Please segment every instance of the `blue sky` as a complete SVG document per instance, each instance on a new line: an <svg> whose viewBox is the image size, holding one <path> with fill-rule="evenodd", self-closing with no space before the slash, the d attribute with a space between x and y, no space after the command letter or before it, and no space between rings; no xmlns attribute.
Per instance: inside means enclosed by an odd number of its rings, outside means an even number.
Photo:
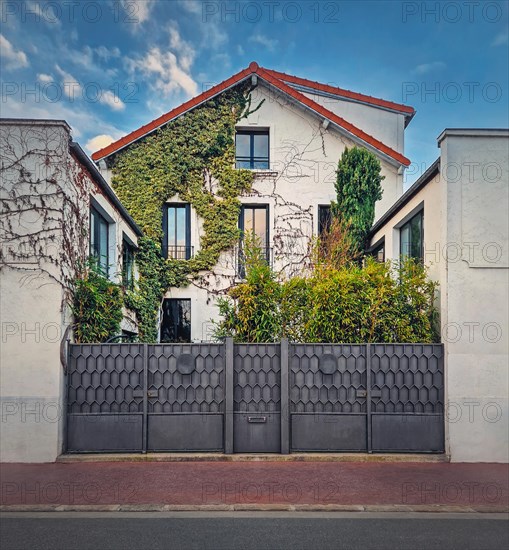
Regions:
<svg viewBox="0 0 509 550"><path fill-rule="evenodd" d="M422 2L271 1L119 0L85 1L20 1L0 0L2 27L0 39L2 99L2 116L64 118L73 126L73 135L90 153L147 122L248 65L253 60L267 67L413 106L418 112L406 131L406 155L413 161L406 178L408 186L438 155L436 137L446 127L508 127L508 3L476 1Z"/></svg>

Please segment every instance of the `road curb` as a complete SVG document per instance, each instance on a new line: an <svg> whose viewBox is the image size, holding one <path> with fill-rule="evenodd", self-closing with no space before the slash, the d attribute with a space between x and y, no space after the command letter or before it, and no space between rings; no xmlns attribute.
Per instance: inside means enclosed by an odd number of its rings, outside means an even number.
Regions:
<svg viewBox="0 0 509 550"><path fill-rule="evenodd" d="M431 505L409 505L395 504L363 505L309 504L236 504L200 505L170 504L112 504L110 505L0 505L0 512L124 512L233 512L237 511L248 512L262 511L267 512L271 511L278 512L363 512L392 513L396 512L431 513L509 513L509 506L456 506L435 504Z"/></svg>

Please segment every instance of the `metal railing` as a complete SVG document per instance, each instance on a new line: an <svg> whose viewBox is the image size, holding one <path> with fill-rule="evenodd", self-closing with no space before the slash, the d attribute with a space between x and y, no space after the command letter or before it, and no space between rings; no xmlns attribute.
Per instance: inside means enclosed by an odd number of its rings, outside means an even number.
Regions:
<svg viewBox="0 0 509 550"><path fill-rule="evenodd" d="M193 257L194 253L194 247L190 246L180 245L169 245L167 248L167 258L177 260L187 260Z"/></svg>

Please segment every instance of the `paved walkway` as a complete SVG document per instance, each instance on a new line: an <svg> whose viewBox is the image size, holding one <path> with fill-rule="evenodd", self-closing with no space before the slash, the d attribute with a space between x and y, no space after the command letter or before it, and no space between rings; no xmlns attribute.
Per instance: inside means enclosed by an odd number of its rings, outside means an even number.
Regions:
<svg viewBox="0 0 509 550"><path fill-rule="evenodd" d="M30 505L177 505L236 505L235 509L280 505L382 505L465 507L499 510L509 505L509 467L505 464L424 463L316 462L130 462L126 461L40 464L1 464L1 504L17 506Z"/></svg>

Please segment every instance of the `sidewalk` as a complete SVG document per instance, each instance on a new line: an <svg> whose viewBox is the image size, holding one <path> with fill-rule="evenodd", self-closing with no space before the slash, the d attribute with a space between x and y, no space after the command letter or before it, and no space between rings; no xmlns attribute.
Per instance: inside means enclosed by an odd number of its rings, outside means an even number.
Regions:
<svg viewBox="0 0 509 550"><path fill-rule="evenodd" d="M280 462L276 461L216 462L103 462L97 461L44 464L2 464L0 470L2 487L1 500L2 510L163 510L311 510L428 511L476 511L497 512L509 510L509 466L505 464L475 464L435 462Z"/></svg>

